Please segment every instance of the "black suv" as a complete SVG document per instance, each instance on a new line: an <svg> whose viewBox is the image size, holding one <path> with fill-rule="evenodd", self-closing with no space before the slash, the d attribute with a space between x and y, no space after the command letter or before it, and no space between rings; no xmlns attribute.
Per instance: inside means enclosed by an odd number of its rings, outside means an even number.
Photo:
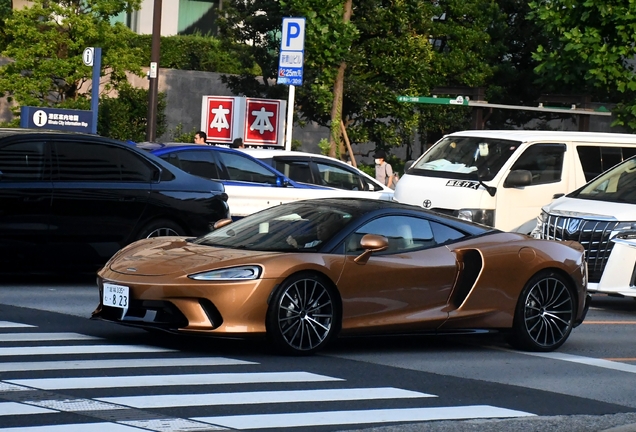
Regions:
<svg viewBox="0 0 636 432"><path fill-rule="evenodd" d="M230 216L224 186L220 183L191 175L132 145L94 135L17 129L0 129L0 271L96 269L122 247L141 238L164 235L198 236L208 232L213 222Z"/></svg>

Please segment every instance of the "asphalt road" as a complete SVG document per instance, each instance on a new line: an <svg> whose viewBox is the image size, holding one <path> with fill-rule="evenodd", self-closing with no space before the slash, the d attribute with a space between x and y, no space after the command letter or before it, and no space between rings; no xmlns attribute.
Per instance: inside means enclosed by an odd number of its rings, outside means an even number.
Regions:
<svg viewBox="0 0 636 432"><path fill-rule="evenodd" d="M636 430L629 425L636 422L636 351L633 334L636 323L636 301L596 296L585 323L574 330L568 342L558 352L539 355L511 350L501 338L485 335L442 337L421 336L347 339L339 340L319 356L300 358L275 356L263 343L171 337L87 319L99 300L92 277L58 279L5 280L0 286L0 322L21 323L36 327L0 330L0 374L0 430L41 431L50 429L26 429L45 425L113 421L123 424L119 417L103 417L107 409L81 413L58 407L61 400L99 401L130 406L127 397L173 395L164 407L127 409L127 415L148 416L148 412L163 419L208 421L224 427L278 430L295 421L305 425L301 430L332 431L422 431L424 418L454 418L450 421L427 421L426 431L599 431L619 427L618 431ZM208 385L157 386L144 382L133 389L116 384L116 376L165 378L167 369L142 363L157 361L177 362L220 358L239 362L231 365L183 365L169 368L171 373L206 374L228 373L263 374L303 373L318 381ZM270 391L285 393L310 389L337 392L364 388L364 397L337 400L272 402L273 393L265 393L265 400L258 403L239 402L211 407L176 403L190 393L223 392L228 395ZM3 402L23 403L16 395L26 393L2 391L7 384L35 389L34 400L58 400L57 414L1 415ZM77 361L125 361L125 365L103 370L87 369L38 370L39 365L61 360ZM67 348L83 346L125 346L123 352L99 354L96 347L81 355L28 354L27 350L42 346ZM84 385L82 379L94 377L111 384ZM169 351L137 353L134 348L140 346ZM98 338L90 341L75 340L68 334L80 334ZM28 370L11 370L12 364L29 364ZM14 340L13 334L33 336L33 340ZM265 421L287 421L266 429ZM58 342L51 334L64 335ZM47 334L36 340L39 333Z"/></svg>

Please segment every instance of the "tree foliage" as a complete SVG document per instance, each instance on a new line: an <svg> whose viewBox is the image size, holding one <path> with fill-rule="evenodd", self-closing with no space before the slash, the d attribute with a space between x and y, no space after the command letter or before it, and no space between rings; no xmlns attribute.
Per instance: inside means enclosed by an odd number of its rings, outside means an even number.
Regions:
<svg viewBox="0 0 636 432"><path fill-rule="evenodd" d="M102 47L102 83L105 91L118 88L122 83L126 83L126 72L141 74L140 49L132 49L127 45L132 32L121 23L111 24L110 19L123 12L131 12L140 7L140 0L65 0L59 1L33 0L29 7L14 12L6 21L5 30L9 39L8 44L1 54L14 60L0 69L0 90L15 100L20 105L78 108L84 105L90 94L87 83L92 75L91 67L83 65L82 52L87 47Z"/></svg>
<svg viewBox="0 0 636 432"><path fill-rule="evenodd" d="M481 86L492 73L492 68L486 61L490 47L488 29L498 9L496 3L476 0L443 0L436 2L422 2L418 0L354 0L350 24L342 22L344 0L280 0L231 0L220 23L223 41L236 41L249 44L250 50L243 60L245 67L255 60L263 72L263 81L245 71L241 76L225 78L236 93L257 97L287 98L286 86L275 85L280 44L280 29L283 16L303 16L307 18L305 45L304 84L296 90L297 109L302 120L310 120L329 127L335 75L342 62L346 62L342 115L353 143L374 142L377 146L387 148L412 141L413 130L418 124L422 107L397 102L397 95L427 96L433 87L445 85Z"/></svg>
<svg viewBox="0 0 636 432"><path fill-rule="evenodd" d="M629 1L583 0L536 0L529 3L532 12L530 18L537 21L549 39L538 46L534 58L538 63L536 70L544 83L557 87L589 93L599 98L609 97L623 102L619 107L617 124L624 125L636 130L636 81L634 57L636 56L636 3Z"/></svg>

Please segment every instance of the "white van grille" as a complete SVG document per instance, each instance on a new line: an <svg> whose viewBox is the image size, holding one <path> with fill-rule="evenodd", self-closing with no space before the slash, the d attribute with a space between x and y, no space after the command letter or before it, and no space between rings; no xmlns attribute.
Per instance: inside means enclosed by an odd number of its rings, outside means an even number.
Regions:
<svg viewBox="0 0 636 432"><path fill-rule="evenodd" d="M573 217L567 217L559 215L550 215L544 213L544 223L541 238L552 240L573 240L579 242L585 247L588 266L588 272L589 282L599 283L601 276L614 244L610 240L612 233L618 222L614 221L585 219Z"/></svg>

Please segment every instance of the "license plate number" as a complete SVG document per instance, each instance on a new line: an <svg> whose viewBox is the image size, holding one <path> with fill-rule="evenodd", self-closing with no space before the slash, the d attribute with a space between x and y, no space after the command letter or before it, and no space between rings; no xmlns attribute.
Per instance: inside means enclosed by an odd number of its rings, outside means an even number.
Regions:
<svg viewBox="0 0 636 432"><path fill-rule="evenodd" d="M114 307L124 309L128 309L129 303L129 287L113 284L108 283L104 283L103 288L103 302L104 306Z"/></svg>

